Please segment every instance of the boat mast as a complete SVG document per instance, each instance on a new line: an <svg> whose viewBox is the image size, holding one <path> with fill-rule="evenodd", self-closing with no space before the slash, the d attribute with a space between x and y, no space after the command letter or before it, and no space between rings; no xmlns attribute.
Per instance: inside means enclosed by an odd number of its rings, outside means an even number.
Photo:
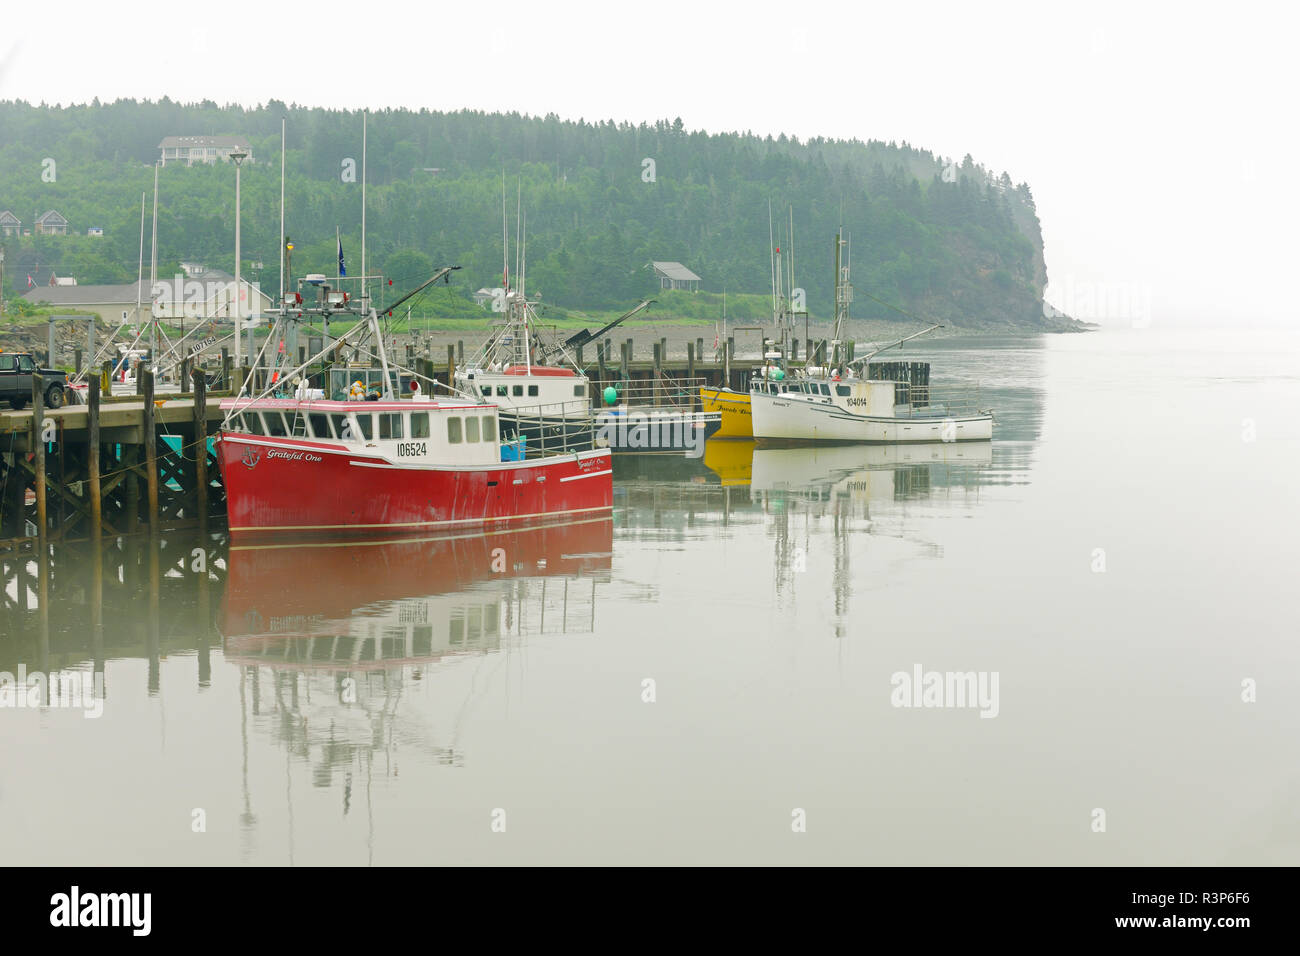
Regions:
<svg viewBox="0 0 1300 956"><path fill-rule="evenodd" d="M366 190L367 186L366 163L367 152L366 125L367 112L363 110L362 191L361 242L361 261L362 305L363 309L369 306L368 287L368 277L366 269Z"/></svg>
<svg viewBox="0 0 1300 956"><path fill-rule="evenodd" d="M137 306L135 316L135 323L139 324L141 315L142 305L143 259L144 232L146 209L146 194L142 191L139 257L137 287Z"/></svg>
<svg viewBox="0 0 1300 956"><path fill-rule="evenodd" d="M154 189L152 219L151 256L151 299L153 295L153 289L157 282L157 259L158 173L159 166L156 161L154 173ZM151 308L153 351L151 360L155 361L160 349L159 334L159 321L155 310ZM182 302L182 315L184 306Z"/></svg>
<svg viewBox="0 0 1300 956"><path fill-rule="evenodd" d="M839 362L841 343L840 337L848 314L848 308L852 298L852 291L849 279L850 273L849 240L845 239L841 228L837 233L835 245L835 322L832 341L833 353L831 358L832 366L838 366Z"/></svg>

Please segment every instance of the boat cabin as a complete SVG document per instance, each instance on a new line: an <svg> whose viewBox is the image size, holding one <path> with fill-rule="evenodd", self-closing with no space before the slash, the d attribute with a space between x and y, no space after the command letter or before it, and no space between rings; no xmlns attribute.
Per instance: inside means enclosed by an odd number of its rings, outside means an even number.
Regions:
<svg viewBox="0 0 1300 956"><path fill-rule="evenodd" d="M896 416L899 406L909 407L908 386L905 382L877 381L854 378L840 380L806 379L754 381L750 391L778 395L796 396L827 404L834 404L862 415Z"/></svg>
<svg viewBox="0 0 1300 956"><path fill-rule="evenodd" d="M458 371L456 377L458 385L488 401L507 409L535 409L539 406L550 406L546 414L558 414L562 406L565 413L585 413L590 405L589 380L571 369L557 366L512 365L500 370L475 368Z"/></svg>
<svg viewBox="0 0 1300 956"><path fill-rule="evenodd" d="M264 399L252 403L229 399L222 402L222 409L239 409L230 419L227 432L279 439L275 445L310 452L322 444L327 449L380 457L392 462L417 465L453 464L459 466L498 463L501 459L497 408L492 405L473 405L466 402L424 400L380 401L345 401L323 400L302 402L291 399Z"/></svg>

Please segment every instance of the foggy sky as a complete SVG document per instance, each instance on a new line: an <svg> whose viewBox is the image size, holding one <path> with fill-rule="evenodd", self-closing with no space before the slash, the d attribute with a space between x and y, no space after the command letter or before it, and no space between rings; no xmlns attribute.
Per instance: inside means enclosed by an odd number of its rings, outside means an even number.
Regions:
<svg viewBox="0 0 1300 956"><path fill-rule="evenodd" d="M1050 284L1048 299L1072 314L1110 324L1141 323L1145 295L1153 324L1292 324L1300 315L1289 286L1300 245L1297 229L1296 30L1300 17L1280 4L1237 3L1214 10L1185 5L1093 3L1062 7L1030 3L827 4L578 3L415 4L378 0L352 5L230 2L199 6L144 0L126 6L81 3L7 10L0 25L0 98L63 103L129 97L256 104L275 99L312 106L497 110L638 122L680 116L689 129L904 141L958 159L965 155L1032 188L1043 227Z"/></svg>

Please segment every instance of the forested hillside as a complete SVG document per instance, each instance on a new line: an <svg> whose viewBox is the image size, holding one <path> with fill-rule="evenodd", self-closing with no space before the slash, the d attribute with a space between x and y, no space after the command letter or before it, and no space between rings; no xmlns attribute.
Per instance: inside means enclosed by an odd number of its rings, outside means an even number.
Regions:
<svg viewBox="0 0 1300 956"><path fill-rule="evenodd" d="M627 305L656 290L650 260L678 260L701 276L703 291L766 293L770 285L768 201L781 226L793 208L797 284L807 290L807 306L815 319L832 313L832 237L841 223L852 240L853 317L908 320L882 301L918 316L969 327L1061 328L1070 323L1044 319L1041 298L1046 281L1039 226L1029 188L979 167L969 156L959 163L908 145L687 132L679 120L639 126L503 114L392 111L371 112L367 127L367 265L393 278L395 291L421 280L438 264L462 265L452 285L463 296L501 283L503 171L513 244L517 188L526 214L528 290L561 307L607 309ZM6 297L24 290L27 274L37 267L75 277L80 284L133 281L137 270L142 192L150 197L159 142L167 135L241 135L250 139L254 160L242 172L243 269L272 290L278 276L280 123L287 118L286 231L296 244L292 272L335 272L335 230L340 228L350 273L360 272L362 121L360 113L284 106L275 101L256 109L164 101L56 107L0 102L0 211L11 210L28 230L35 215L54 208L70 221L71 236L6 237ZM172 275L182 260L233 269L234 168L220 164L161 169L158 226L160 275ZM103 237L86 236L89 227L103 228Z"/></svg>

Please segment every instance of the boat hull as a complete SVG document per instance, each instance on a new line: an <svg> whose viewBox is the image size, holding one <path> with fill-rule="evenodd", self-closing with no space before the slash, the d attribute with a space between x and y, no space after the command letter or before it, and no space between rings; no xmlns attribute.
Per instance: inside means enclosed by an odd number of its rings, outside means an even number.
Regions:
<svg viewBox="0 0 1300 956"><path fill-rule="evenodd" d="M754 436L760 443L799 442L881 443L886 444L935 442L939 443L992 440L993 418L989 414L957 415L949 417L894 417L857 414L838 405L789 396L751 393L751 406Z"/></svg>
<svg viewBox="0 0 1300 956"><path fill-rule="evenodd" d="M712 388L701 385L700 396L702 407L705 412L717 412L720 416L720 426L713 437L722 438L753 438L753 433L750 395L725 388Z"/></svg>
<svg viewBox="0 0 1300 956"><path fill-rule="evenodd" d="M395 533L402 534L452 528L499 527L595 513L612 508L612 472L608 450L597 450L520 462L451 466L397 464L353 448L297 439L279 439L224 431L215 444L226 493L229 528L233 538L270 534L298 536Z"/></svg>

